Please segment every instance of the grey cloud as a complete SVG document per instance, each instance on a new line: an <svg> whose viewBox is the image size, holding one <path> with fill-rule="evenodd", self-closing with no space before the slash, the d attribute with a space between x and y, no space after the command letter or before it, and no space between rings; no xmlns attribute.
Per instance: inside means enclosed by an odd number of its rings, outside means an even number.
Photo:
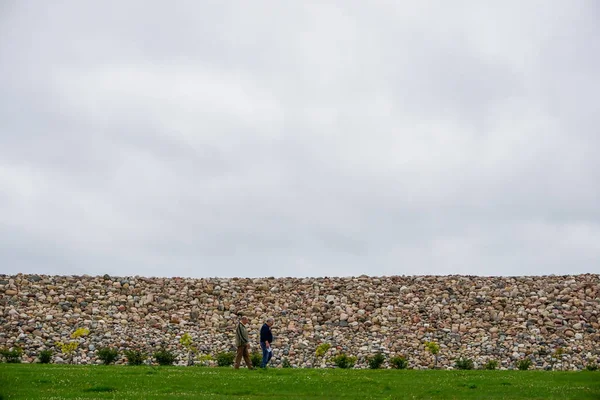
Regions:
<svg viewBox="0 0 600 400"><path fill-rule="evenodd" d="M3 273L23 272L179 276L304 276L422 274L471 274L504 275L597 272L600 259L600 163L594 151L600 147L595 97L600 87L596 3L501 2L475 5L471 2L374 3L368 7L359 1L321 3L241 2L103 2L102 6L68 1L56 3L9 2L0 11L0 255Z"/></svg>

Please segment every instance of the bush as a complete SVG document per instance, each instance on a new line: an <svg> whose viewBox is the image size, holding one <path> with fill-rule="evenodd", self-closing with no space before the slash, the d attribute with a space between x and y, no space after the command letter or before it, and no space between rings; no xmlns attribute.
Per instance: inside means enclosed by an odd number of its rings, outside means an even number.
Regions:
<svg viewBox="0 0 600 400"><path fill-rule="evenodd" d="M217 364L217 365L221 367L225 367L233 365L235 357L235 354L232 352L224 352L217 354L216 358Z"/></svg>
<svg viewBox="0 0 600 400"><path fill-rule="evenodd" d="M250 354L250 359L253 367L257 367L261 365L262 361L262 353L260 353L256 351L255 351Z"/></svg>
<svg viewBox="0 0 600 400"><path fill-rule="evenodd" d="M147 358L146 354L139 350L125 350L124 353L127 359L128 365L142 365Z"/></svg>
<svg viewBox="0 0 600 400"><path fill-rule="evenodd" d="M47 364L51 362L52 357L53 353L52 350L42 350L39 355L39 359L40 363Z"/></svg>
<svg viewBox="0 0 600 400"><path fill-rule="evenodd" d="M16 347L12 349L14 350L9 350L6 348L0 349L0 355L4 358L7 363L21 363L21 359L23 351L20 347Z"/></svg>
<svg viewBox="0 0 600 400"><path fill-rule="evenodd" d="M401 369L406 369L408 365L408 363L407 359L403 356L395 356L390 359L390 363L392 366L392 368Z"/></svg>
<svg viewBox="0 0 600 400"><path fill-rule="evenodd" d="M180 337L179 343L187 350L187 366L193 366L194 364L194 357L198 352L198 348L193 344L193 340L190 334L186 333Z"/></svg>
<svg viewBox="0 0 600 400"><path fill-rule="evenodd" d="M431 341L427 341L429 342L425 342L425 349L431 353L431 354L436 355L438 354L440 349L439 344L436 344L438 343Z"/></svg>
<svg viewBox="0 0 600 400"><path fill-rule="evenodd" d="M282 363L282 367L285 368L290 368L292 367L288 359L289 358L283 358Z"/></svg>
<svg viewBox="0 0 600 400"><path fill-rule="evenodd" d="M532 363L531 359L527 358L520 360L517 364L517 368L520 370L528 370L532 364Z"/></svg>
<svg viewBox="0 0 600 400"><path fill-rule="evenodd" d="M495 360L488 360L484 366L484 369L489 370L495 370L498 366L498 362Z"/></svg>
<svg viewBox="0 0 600 400"><path fill-rule="evenodd" d="M103 363L104 365L108 365L112 363L117 359L118 355L118 350L113 348L105 347L97 350L96 353L98 357Z"/></svg>
<svg viewBox="0 0 600 400"><path fill-rule="evenodd" d="M213 359L213 357L209 354L204 354L196 356L198 361L199 361L199 366L208 366Z"/></svg>
<svg viewBox="0 0 600 400"><path fill-rule="evenodd" d="M596 363L592 362L591 362L586 365L586 370L590 371L594 371L598 370L598 365Z"/></svg>
<svg viewBox="0 0 600 400"><path fill-rule="evenodd" d="M323 343L317 347L315 353L316 357L322 357L330 348L332 346L328 343Z"/></svg>
<svg viewBox="0 0 600 400"><path fill-rule="evenodd" d="M426 351L430 352L434 357L434 363L433 368L435 369L437 368L438 360L438 355L440 350L440 346L436 342L430 341L429 341L424 344Z"/></svg>
<svg viewBox="0 0 600 400"><path fill-rule="evenodd" d="M561 357L565 352L563 348L561 347L557 347L554 352L553 354L554 358L561 358Z"/></svg>
<svg viewBox="0 0 600 400"><path fill-rule="evenodd" d="M174 361L176 360L176 356L170 351L169 351L164 348L159 349L161 350L156 351L153 355L159 365L164 366L168 366L173 365Z"/></svg>
<svg viewBox="0 0 600 400"><path fill-rule="evenodd" d="M348 356L344 353L341 353L331 359L337 367L342 369L346 369L351 368L355 365L356 359L356 357Z"/></svg>
<svg viewBox="0 0 600 400"><path fill-rule="evenodd" d="M455 367L460 370L471 370L474 368L474 364L472 360L472 359L465 358L461 357L462 358L457 359L455 363Z"/></svg>
<svg viewBox="0 0 600 400"><path fill-rule="evenodd" d="M79 328L71 334L71 338L74 339L80 338L80 337L89 335L90 331L89 329L85 328Z"/></svg>
<svg viewBox="0 0 600 400"><path fill-rule="evenodd" d="M385 356L381 353L376 353L376 354L368 359L368 364L370 369L379 369L384 362L385 360Z"/></svg>

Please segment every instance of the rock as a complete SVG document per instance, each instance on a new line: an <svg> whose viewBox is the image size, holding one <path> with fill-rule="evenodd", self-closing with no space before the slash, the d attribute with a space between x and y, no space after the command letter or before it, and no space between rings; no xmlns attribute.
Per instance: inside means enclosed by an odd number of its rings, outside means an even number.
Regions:
<svg viewBox="0 0 600 400"><path fill-rule="evenodd" d="M569 329L568 329L564 331L565 336L570 337L574 337L575 333L573 330Z"/></svg>
<svg viewBox="0 0 600 400"><path fill-rule="evenodd" d="M367 368L366 358L380 350L389 357L399 354L410 354L411 367L425 370L432 362L431 355L423 350L423 342L434 340L443 348L438 366L444 369L453 367L453 360L460 356L468 356L480 366L492 357L506 366L538 350L537 346L574 348L564 357L565 368L583 368L600 340L598 275L526 277L483 277L449 276L313 278L210 278L204 279L174 278L59 276L39 277L22 274L0 277L0 318L5 320L0 337L0 347L17 341L29 355L53 347L55 342L68 340L74 329L88 327L91 333L76 340L80 345L73 361L83 364L99 364L96 351L99 347L140 348L151 351L163 345L175 352L183 364L187 356L178 341L187 332L204 355L231 350L238 314L248 314L251 319L249 328L250 340L255 344L261 324L267 316L275 316L274 332L278 351L297 367L313 365L315 348L322 343L331 343L331 355L342 351L358 357L358 368ZM316 362L315 367L331 367L331 362L325 359ZM545 360L534 367L541 370L548 364ZM274 358L274 365L280 365L282 359Z"/></svg>

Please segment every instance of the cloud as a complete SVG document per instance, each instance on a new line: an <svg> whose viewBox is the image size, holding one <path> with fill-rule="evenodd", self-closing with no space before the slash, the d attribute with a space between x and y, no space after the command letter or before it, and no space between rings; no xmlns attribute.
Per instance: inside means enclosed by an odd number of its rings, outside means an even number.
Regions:
<svg viewBox="0 0 600 400"><path fill-rule="evenodd" d="M105 2L100 6L68 1L34 6L27 2L6 2L0 10L0 178L0 254L4 273L93 274L176 276L320 276L434 274L529 275L599 272L600 250L600 164L594 150L600 147L595 97L600 87L596 3L561 4L508 2L489 4L426 2L408 4L380 1L366 7L361 1L291 4L272 2L178 2L176 6L149 2Z"/></svg>

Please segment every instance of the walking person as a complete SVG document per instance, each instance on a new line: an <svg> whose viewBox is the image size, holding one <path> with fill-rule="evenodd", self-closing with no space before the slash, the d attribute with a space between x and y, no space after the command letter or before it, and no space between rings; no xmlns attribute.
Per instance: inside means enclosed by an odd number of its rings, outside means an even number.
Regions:
<svg viewBox="0 0 600 400"><path fill-rule="evenodd" d="M253 369L251 361L250 362L249 352L250 342L249 344L248 334L246 326L248 323L248 319L246 316L242 316L237 326L236 331L235 337L237 349L236 357L234 367L235 369L239 369L240 364L242 357L243 357L246 364L249 369Z"/></svg>
<svg viewBox="0 0 600 400"><path fill-rule="evenodd" d="M266 368L266 366L271 359L273 354L271 345L273 341L273 336L271 330L271 328L274 322L274 318L268 318L261 328L260 333L260 345L262 350L263 358L262 356L261 368Z"/></svg>

